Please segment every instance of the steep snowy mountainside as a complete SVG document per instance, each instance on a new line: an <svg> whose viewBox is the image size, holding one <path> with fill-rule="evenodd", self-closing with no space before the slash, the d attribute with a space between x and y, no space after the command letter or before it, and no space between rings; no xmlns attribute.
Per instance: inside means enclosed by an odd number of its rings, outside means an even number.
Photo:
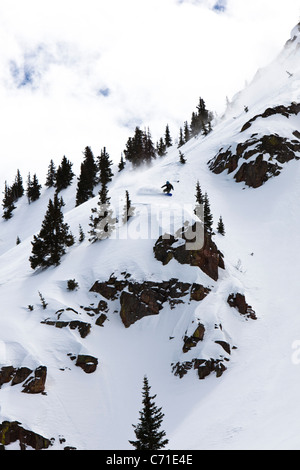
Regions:
<svg viewBox="0 0 300 470"><path fill-rule="evenodd" d="M299 43L300 31L298 24L291 33L291 38L286 44L282 52L270 65L258 71L252 82L243 90L236 95L228 106L224 117L226 126L230 118L236 120L239 125L243 118L243 124L233 132L230 142L224 142L218 153L209 161L210 169L216 173L220 173L226 170L228 174L231 173L237 182L244 182L247 186L258 187L265 183L270 177L279 175L286 163L295 158L299 158L300 145L299 120L300 105L299 98L300 71L298 58L299 54Z"/></svg>
<svg viewBox="0 0 300 470"><path fill-rule="evenodd" d="M115 176L108 186L112 206L119 218L124 206L125 190L129 192L136 213L126 226L120 226L112 238L91 244L88 240L89 217L98 200L97 196L75 208L76 181L60 193L65 203L63 210L66 222L77 239L57 267L33 271L28 260L33 236L38 232L53 190L44 188L40 199L29 205L25 197L19 200L11 221L0 221L0 287L1 303L0 326L0 423L18 421L28 433L28 442L46 443L31 432L53 441L49 449L62 449L67 446L83 449L129 449L141 404L142 378L146 374L165 416L163 423L171 449L299 449L298 397L299 385L297 365L293 360L294 346L300 328L298 283L299 249L299 187L300 167L297 158L288 159L278 177L270 178L254 188L246 184L237 184L227 171L213 172L210 168L222 147L231 151L219 164L231 164L239 144L250 151L265 143L264 136L274 135L278 140L268 140L264 158L269 161L272 142L287 152L290 142L296 146L297 112L285 117L281 112L255 118L270 108L281 106L288 108L297 97L297 40L286 46L280 57L260 73L248 87L237 95L224 117L206 137L193 138L180 149L186 158L186 164L179 163L179 149L175 146L150 166L133 170L129 164L120 174L114 167ZM195 189L198 180L209 197L215 230L220 215L225 223L225 237L217 233L206 239L205 250L196 250L189 257L183 249L185 240L176 234L186 220L194 223ZM169 198L162 193L161 186L168 179L174 186L173 196ZM46 367L45 383L33 393L24 393L24 385L38 387ZM80 287L72 292L67 289L67 282L74 278ZM87 236L82 243L77 242L79 223ZM39 291L48 303L46 310L42 308ZM159 237L166 232L175 237L165 241ZM7 449L18 448L18 442L6 445ZM258 141L247 144L257 133ZM241 129L254 118L246 130ZM255 151L248 159L254 161ZM17 235L22 243L16 245ZM286 75L286 67L293 77Z"/></svg>

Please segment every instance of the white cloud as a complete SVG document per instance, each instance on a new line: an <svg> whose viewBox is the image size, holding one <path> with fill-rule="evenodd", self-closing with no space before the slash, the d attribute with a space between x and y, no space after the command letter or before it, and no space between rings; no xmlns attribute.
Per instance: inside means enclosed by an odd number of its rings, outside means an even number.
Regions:
<svg viewBox="0 0 300 470"><path fill-rule="evenodd" d="M42 183L51 157L58 163L65 153L78 167L85 146L90 144L96 156L104 145L117 161L135 125L149 126L155 139L164 133L165 125L169 122L172 134L177 137L180 125L191 116L200 95L204 98L209 108L221 112L225 104L226 96L230 97L252 78L257 68L267 64L282 48L298 18L298 0L187 0L94 0L78 1L2 0L0 6L0 42L5 45L0 52L0 72L1 180L14 177L17 167L24 171L39 172ZM213 8L217 5L226 7L224 12Z"/></svg>

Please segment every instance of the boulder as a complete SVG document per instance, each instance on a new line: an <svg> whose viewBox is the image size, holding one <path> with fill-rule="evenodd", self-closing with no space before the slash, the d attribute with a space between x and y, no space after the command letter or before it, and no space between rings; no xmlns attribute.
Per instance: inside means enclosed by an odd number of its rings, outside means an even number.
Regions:
<svg viewBox="0 0 300 470"><path fill-rule="evenodd" d="M3 421L0 425L0 442L4 447L10 444L18 441L20 445L20 450L26 450L26 447L29 446L33 449L37 450L48 449L52 445L50 440L32 431L24 429L18 421L8 422L10 421Z"/></svg>
<svg viewBox="0 0 300 470"><path fill-rule="evenodd" d="M47 374L47 367L43 366L39 366L34 372L34 377L29 377L23 386L23 392L25 393L34 394L43 393L45 389L45 386Z"/></svg>
<svg viewBox="0 0 300 470"><path fill-rule="evenodd" d="M197 345L199 341L203 341L205 331L205 327L200 323L198 325L192 336L188 337L186 335L184 339L183 352L187 353L189 350Z"/></svg>
<svg viewBox="0 0 300 470"><path fill-rule="evenodd" d="M95 372L96 369L98 364L98 359L92 356L88 355L78 355L76 361L76 366L80 367L85 373L89 374Z"/></svg>
<svg viewBox="0 0 300 470"><path fill-rule="evenodd" d="M253 310L251 306L247 304L246 300L244 295L239 293L233 294L233 293L228 296L227 302L230 306L231 307L236 308L239 312L240 314L245 316L248 318L255 320L257 319L255 311Z"/></svg>
<svg viewBox="0 0 300 470"><path fill-rule="evenodd" d="M199 249L187 249L186 240L182 238L186 242L184 243L176 244L180 238L176 238L172 235L166 236L160 236L153 248L155 258L160 261L165 265L173 258L177 260L181 264L187 264L199 267L203 272L216 281L218 280L218 268L225 268L223 256L213 241L210 233L205 230L204 233L203 246Z"/></svg>

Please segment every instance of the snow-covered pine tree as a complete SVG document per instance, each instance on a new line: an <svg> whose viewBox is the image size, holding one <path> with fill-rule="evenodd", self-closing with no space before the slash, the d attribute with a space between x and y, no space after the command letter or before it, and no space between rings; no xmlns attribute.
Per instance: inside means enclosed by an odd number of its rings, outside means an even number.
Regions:
<svg viewBox="0 0 300 470"><path fill-rule="evenodd" d="M98 156L98 168L100 172L100 175L99 180L102 185L106 185L112 180L113 174L111 168L111 167L113 163L110 159L110 157L106 150L105 146L101 151L100 156Z"/></svg>
<svg viewBox="0 0 300 470"><path fill-rule="evenodd" d="M123 158L123 154L121 154L120 163L119 161L118 168L119 172L123 170L125 167L125 163Z"/></svg>
<svg viewBox="0 0 300 470"><path fill-rule="evenodd" d="M62 212L62 208L64 204L62 198L59 199L57 193L56 193L53 200L49 200L47 211L44 218L41 229L38 235L35 235L32 244L32 253L29 259L32 269L36 269L38 267L47 267L60 264L61 257L66 253L66 248L72 246L74 243L74 238L69 229L68 224L64 222L64 217Z"/></svg>
<svg viewBox="0 0 300 470"><path fill-rule="evenodd" d="M157 154L161 157L166 155L166 146L164 142L164 139L161 137L157 143L156 148L156 150Z"/></svg>
<svg viewBox="0 0 300 470"><path fill-rule="evenodd" d="M91 147L86 147L83 153L85 158L81 164L81 169L80 174L78 179L76 197L76 206L78 206L94 196L93 194L93 190L97 182L97 174L98 170L97 165L95 161L94 156L90 148Z"/></svg>
<svg viewBox="0 0 300 470"><path fill-rule="evenodd" d="M224 236L225 234L225 228L222 218L222 216L220 216L217 227L217 232L222 235Z"/></svg>
<svg viewBox="0 0 300 470"><path fill-rule="evenodd" d="M196 199L196 203L198 204L202 204L204 203L204 199L201 188L199 181L200 180L197 180L196 187L196 193L195 195Z"/></svg>
<svg viewBox="0 0 300 470"><path fill-rule="evenodd" d="M133 425L134 430L136 437L136 441L129 440L129 443L137 450L159 450L163 448L168 444L169 440L165 438L166 434L164 430L160 430L164 415L162 412L162 408L158 408L155 404L154 400L156 395L150 397L150 387L147 376L144 377L143 392L142 391L143 399L143 408L140 412L140 421L137 425Z"/></svg>
<svg viewBox="0 0 300 470"><path fill-rule="evenodd" d="M181 164L185 164L186 163L186 159L184 155L180 150L179 152L179 160Z"/></svg>
<svg viewBox="0 0 300 470"><path fill-rule="evenodd" d="M210 207L210 204L209 199L207 193L205 193L204 200L204 226L206 230L210 233L212 232L213 218Z"/></svg>
<svg viewBox="0 0 300 470"><path fill-rule="evenodd" d="M203 206L204 202L204 199L199 181L200 180L197 180L196 187L196 192L195 196L196 200L196 203L194 211L195 215L197 215L199 219L201 219L203 222L202 217L203 219L203 210L204 210Z"/></svg>
<svg viewBox="0 0 300 470"><path fill-rule="evenodd" d="M53 160L51 159L50 163L48 167L48 170L46 178L46 182L45 184L48 188L55 187L56 181L56 168Z"/></svg>
<svg viewBox="0 0 300 470"><path fill-rule="evenodd" d="M88 232L90 236L89 240L91 243L108 238L110 237L115 227L116 220L117 219L113 218L113 213L110 207L110 199L108 196L108 191L106 185L102 185L99 195L98 208L93 208L89 226L91 227L91 230Z"/></svg>
<svg viewBox="0 0 300 470"><path fill-rule="evenodd" d="M187 121L185 121L184 126L184 139L185 143L189 141L191 137L190 130L189 126Z"/></svg>
<svg viewBox="0 0 300 470"><path fill-rule="evenodd" d="M152 159L156 157L156 154L149 129L147 132L142 130L138 127L136 127L134 137L130 137L127 141L126 146L124 153L126 160L131 162L134 167L137 167L145 162L149 163Z"/></svg>
<svg viewBox="0 0 300 470"><path fill-rule="evenodd" d="M80 223L79 226L79 239L78 237L79 243L82 243L84 241L85 237L85 235L82 227Z"/></svg>
<svg viewBox="0 0 300 470"><path fill-rule="evenodd" d="M33 202L39 199L41 192L41 190L42 186L40 185L36 174L34 174L32 181L29 173L28 177L27 192L26 190L29 203Z"/></svg>
<svg viewBox="0 0 300 470"><path fill-rule="evenodd" d="M134 207L132 207L131 201L130 199L128 190L126 190L125 197L126 198L125 203L123 215L122 220L124 224L127 223L131 216L132 218L134 211Z"/></svg>
<svg viewBox="0 0 300 470"><path fill-rule="evenodd" d="M56 179L55 186L57 190L57 192L59 192L64 189L65 189L70 185L72 181L74 176L75 176L72 170L72 168L73 164L64 156L62 159L61 163L57 169L56 174Z"/></svg>
<svg viewBox="0 0 300 470"><path fill-rule="evenodd" d="M16 175L14 184L12 186L12 195L14 199L14 200L18 200L20 198L24 195L24 191L23 182L19 169L17 171L17 175Z"/></svg>
<svg viewBox="0 0 300 470"><path fill-rule="evenodd" d="M172 139L170 133L169 126L167 123L165 131L165 144L166 148L171 147L172 145Z"/></svg>
<svg viewBox="0 0 300 470"><path fill-rule="evenodd" d="M184 139L182 127L180 127L179 136L178 144L178 148L179 148L184 145L185 142Z"/></svg>
<svg viewBox="0 0 300 470"><path fill-rule="evenodd" d="M8 220L12 217L12 213L15 208L14 201L13 193L11 187L8 186L7 182L5 182L5 187L3 201L2 200L3 213L2 217L6 220Z"/></svg>
<svg viewBox="0 0 300 470"><path fill-rule="evenodd" d="M153 143L150 130L148 127L147 131L144 131L143 136L143 143L144 161L149 164L152 160L156 158L156 152Z"/></svg>

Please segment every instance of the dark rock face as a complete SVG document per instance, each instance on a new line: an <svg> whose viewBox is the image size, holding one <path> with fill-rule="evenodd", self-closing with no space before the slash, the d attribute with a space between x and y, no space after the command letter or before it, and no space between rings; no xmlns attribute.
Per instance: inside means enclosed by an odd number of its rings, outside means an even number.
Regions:
<svg viewBox="0 0 300 470"><path fill-rule="evenodd" d="M44 366L39 366L34 372L34 377L29 377L27 381L25 382L23 386L24 388L23 392L26 393L34 394L43 393L45 389L45 386L47 374L47 368Z"/></svg>
<svg viewBox="0 0 300 470"><path fill-rule="evenodd" d="M241 315L243 315L251 319L257 319L255 312L246 302L245 296L239 293L235 293L237 294L230 294L227 300L228 304L232 307L237 309Z"/></svg>
<svg viewBox="0 0 300 470"><path fill-rule="evenodd" d="M206 378L209 375L214 372L216 373L216 377L221 377L226 369L225 365L221 359L212 359L207 360L201 359L194 359L191 361L187 361L183 363L178 363L173 366L173 372L175 376L179 376L181 379L189 370L194 369L197 371L199 379L202 380Z"/></svg>
<svg viewBox="0 0 300 470"><path fill-rule="evenodd" d="M146 281L139 283L128 279L120 280L112 275L107 282L101 282L97 281L90 290L98 293L110 300L115 300L119 298L120 304L120 315L123 323L126 328L133 324L138 320L146 316L159 314L165 303L168 301L172 309L178 303L182 301L182 298L187 297L187 301L194 300L203 300L210 291L210 289L196 283L192 284L181 282L176 279L172 279L160 282ZM106 288L108 283L109 289Z"/></svg>
<svg viewBox="0 0 300 470"><path fill-rule="evenodd" d="M23 387L23 392L35 394L36 393L43 393L45 389L45 386L47 374L47 369L44 365L39 367L33 371L31 369L24 367L19 368L15 368L12 366L1 367L0 374L0 389L3 384L11 382L11 386L13 386L24 382Z"/></svg>
<svg viewBox="0 0 300 470"><path fill-rule="evenodd" d="M98 364L98 359L92 356L88 355L78 355L77 358L76 362L76 366L78 366L82 368L85 373L89 374L95 372L96 369Z"/></svg>
<svg viewBox="0 0 300 470"><path fill-rule="evenodd" d="M79 332L81 337L84 338L90 333L91 328L91 324L75 320L73 321L63 321L57 320L59 321L51 320L46 320L42 322L41 323L49 325L54 326L57 328L61 328L68 327L73 330L77 328Z"/></svg>
<svg viewBox="0 0 300 470"><path fill-rule="evenodd" d="M186 335L184 339L183 352L185 353L189 351L189 350L197 345L199 341L203 341L205 331L205 327L201 324L199 323L197 328L194 332L192 336L188 337Z"/></svg>
<svg viewBox="0 0 300 470"><path fill-rule="evenodd" d="M280 105L272 108L271 107L266 109L263 114L259 114L255 116L247 122L244 125L241 130L241 132L243 132L249 128L250 128L253 122L259 118L267 118L274 115L279 114L284 116L288 118L292 115L296 115L300 113L300 103L296 103L294 102L289 106Z"/></svg>
<svg viewBox="0 0 300 470"><path fill-rule="evenodd" d="M6 446L12 443L19 441L20 445L20 450L26 450L26 447L29 446L34 449L37 450L47 449L52 445L50 440L45 438L44 437L29 430L24 429L18 421L11 422L7 421L3 421L0 425L0 442L2 446Z"/></svg>
<svg viewBox="0 0 300 470"><path fill-rule="evenodd" d="M164 236L160 236L156 242L153 249L155 258L160 261L165 265L169 263L172 258L176 259L181 264L188 264L192 266L198 266L203 272L216 281L218 280L218 268L225 268L222 254L218 249L216 245L212 240L211 235L205 230L204 235L203 245L201 249L187 249L186 242L182 244L178 245L175 244L181 237L176 238L172 235L165 234ZM184 235L182 239L184 240Z"/></svg>
<svg viewBox="0 0 300 470"><path fill-rule="evenodd" d="M226 151L222 148L214 158L208 162L209 167L212 172L219 174L225 170L229 173L237 171L233 176L237 182L243 182L250 187L257 188L261 186L273 176L278 176L282 167L281 165L288 162L293 159L300 159L294 154L300 151L300 144L299 140L290 140L275 134L258 137L256 134L243 143L238 144L234 152L230 146ZM252 156L257 157L248 161ZM237 169L241 160L242 162L238 170Z"/></svg>

